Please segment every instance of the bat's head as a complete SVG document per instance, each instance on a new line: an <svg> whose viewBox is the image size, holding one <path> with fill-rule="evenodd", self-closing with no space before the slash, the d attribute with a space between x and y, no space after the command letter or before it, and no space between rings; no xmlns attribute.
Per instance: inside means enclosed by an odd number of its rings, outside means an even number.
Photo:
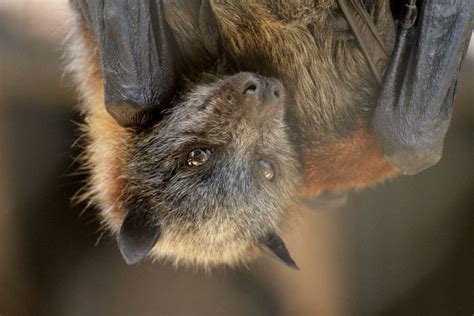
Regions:
<svg viewBox="0 0 474 316"><path fill-rule="evenodd" d="M249 73L241 73L204 85L197 85L178 102L164 119L152 128L133 137L126 163L125 178L127 182L121 195L124 207L124 217L118 236L119 247L127 262L133 263L139 260L149 252L156 257L163 257L186 263L210 266L223 263L231 265L251 258L258 248L265 248L290 265L294 265L278 235L295 192L299 177L296 155L290 142L284 118L285 95L283 86L275 79L265 78Z"/></svg>

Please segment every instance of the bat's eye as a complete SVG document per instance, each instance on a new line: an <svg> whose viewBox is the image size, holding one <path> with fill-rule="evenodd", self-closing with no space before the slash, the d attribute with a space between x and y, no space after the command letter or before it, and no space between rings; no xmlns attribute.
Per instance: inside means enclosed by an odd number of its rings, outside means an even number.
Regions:
<svg viewBox="0 0 474 316"><path fill-rule="evenodd" d="M198 166L202 165L208 161L212 153L212 151L208 148L198 148L196 149L195 149L190 152L189 153L187 157L187 164L190 166Z"/></svg>
<svg viewBox="0 0 474 316"><path fill-rule="evenodd" d="M262 174L264 178L270 181L274 179L275 173L273 165L269 162L265 160L259 160L258 163L259 170L261 174Z"/></svg>

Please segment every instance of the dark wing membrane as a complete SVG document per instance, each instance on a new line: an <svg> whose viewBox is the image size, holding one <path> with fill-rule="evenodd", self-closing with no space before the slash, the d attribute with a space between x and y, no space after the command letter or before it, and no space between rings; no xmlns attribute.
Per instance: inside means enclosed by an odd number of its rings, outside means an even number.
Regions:
<svg viewBox="0 0 474 316"><path fill-rule="evenodd" d="M392 57L392 62L386 75L384 85L372 121L373 126L388 160L406 174L414 174L437 163L441 157L445 135L452 115L456 83L461 63L465 55L472 31L472 19L474 7L474 1L468 0L448 1L444 0L424 0L421 6L416 27L412 27L410 19L400 21L400 31ZM413 8L408 7L406 12L411 13Z"/></svg>
<svg viewBox="0 0 474 316"><path fill-rule="evenodd" d="M91 28L96 40L101 62L104 83L105 101L108 112L123 126L141 126L148 123L152 119L153 115L168 107L169 102L173 96L176 86L175 66L177 51L174 40L164 19L161 1L157 0L131 1L127 0L72 0L73 4Z"/></svg>

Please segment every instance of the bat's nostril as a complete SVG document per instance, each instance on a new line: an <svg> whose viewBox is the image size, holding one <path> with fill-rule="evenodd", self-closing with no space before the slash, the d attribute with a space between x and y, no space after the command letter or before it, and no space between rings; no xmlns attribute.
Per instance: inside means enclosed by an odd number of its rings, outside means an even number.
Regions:
<svg viewBox="0 0 474 316"><path fill-rule="evenodd" d="M266 107L273 104L278 104L282 102L285 93L283 85L277 79L271 78L260 77L252 74L252 75L245 77L240 86L242 90L240 90L244 97L244 103L247 107L251 108L255 108L258 110L262 110Z"/></svg>
<svg viewBox="0 0 474 316"><path fill-rule="evenodd" d="M257 80L253 79L249 80L244 84L243 94L249 96L253 96L258 94L260 89L260 84Z"/></svg>
<svg viewBox="0 0 474 316"><path fill-rule="evenodd" d="M280 94L280 90L278 86L274 86L272 87L273 97L277 99L280 98L281 92Z"/></svg>
<svg viewBox="0 0 474 316"><path fill-rule="evenodd" d="M264 103L265 104L272 104L272 103L281 101L280 99L283 97L284 93L284 89L281 83L277 80L272 78L268 78L265 82Z"/></svg>

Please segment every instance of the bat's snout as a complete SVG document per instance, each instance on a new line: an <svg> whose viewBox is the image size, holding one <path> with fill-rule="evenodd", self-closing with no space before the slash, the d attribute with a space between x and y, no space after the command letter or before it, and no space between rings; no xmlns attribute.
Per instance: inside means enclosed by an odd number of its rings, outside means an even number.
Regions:
<svg viewBox="0 0 474 316"><path fill-rule="evenodd" d="M246 106L255 109L259 110L263 110L266 108L281 105L283 104L284 98L285 90L282 84L277 79L260 77L253 75L249 75L243 82L241 90L245 98L244 102Z"/></svg>

